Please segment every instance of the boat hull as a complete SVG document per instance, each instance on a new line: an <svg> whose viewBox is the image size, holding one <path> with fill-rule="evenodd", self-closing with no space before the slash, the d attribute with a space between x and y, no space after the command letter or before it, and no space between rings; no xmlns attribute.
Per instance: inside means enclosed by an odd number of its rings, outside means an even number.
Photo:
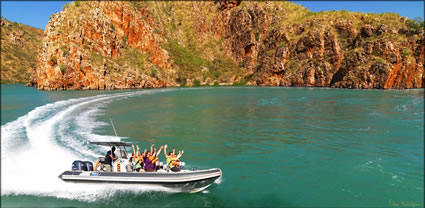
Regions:
<svg viewBox="0 0 425 208"><path fill-rule="evenodd" d="M221 169L214 169L191 171L169 172L144 172L140 173L132 172L107 172L85 171L66 171L59 176L62 180L70 182L87 183L103 183L126 184L141 185L139 184L154 185L158 185L182 192L188 192L193 193L201 191L209 186L222 175Z"/></svg>

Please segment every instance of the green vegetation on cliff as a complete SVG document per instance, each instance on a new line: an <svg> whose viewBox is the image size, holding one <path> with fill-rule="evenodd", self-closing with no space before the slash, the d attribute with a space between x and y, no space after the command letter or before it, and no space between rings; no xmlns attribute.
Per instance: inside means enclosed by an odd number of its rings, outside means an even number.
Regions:
<svg viewBox="0 0 425 208"><path fill-rule="evenodd" d="M41 47L41 42L43 35L43 31L39 29L7 20L2 18L1 21L1 83L19 83L28 82L31 74L36 65L38 51Z"/></svg>

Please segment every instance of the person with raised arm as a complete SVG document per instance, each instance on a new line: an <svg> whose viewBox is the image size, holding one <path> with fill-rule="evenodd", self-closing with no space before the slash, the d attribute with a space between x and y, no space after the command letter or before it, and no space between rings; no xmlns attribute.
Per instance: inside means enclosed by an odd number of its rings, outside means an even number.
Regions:
<svg viewBox="0 0 425 208"><path fill-rule="evenodd" d="M133 152L132 153L131 158L135 159L133 160L137 159L137 155L138 156L136 151L135 150L134 144L131 144Z"/></svg>
<svg viewBox="0 0 425 208"><path fill-rule="evenodd" d="M134 166L136 166L132 163L137 159L136 152L134 146L134 144L131 144L133 152L132 153L130 157L129 158L129 162L126 166L127 173L128 172L133 172L135 168Z"/></svg>
<svg viewBox="0 0 425 208"><path fill-rule="evenodd" d="M143 170L143 166L144 160L143 155L145 154L146 150L145 148L145 152L142 154L140 153L140 149L138 145L136 145L137 149L137 151L135 159L135 170L138 172L142 172Z"/></svg>
<svg viewBox="0 0 425 208"><path fill-rule="evenodd" d="M158 170L159 166L157 166L157 161L158 163L160 162L159 157L158 157L161 151L164 147L162 145L158 151L157 150L155 147L154 152L152 155L152 160L151 160L155 167L153 168L156 170Z"/></svg>
<svg viewBox="0 0 425 208"><path fill-rule="evenodd" d="M166 143L164 146L164 155L166 158L167 165L173 172L177 172L181 170L179 163L180 160L179 160L182 155L183 155L184 151L179 151L179 153L176 157L175 153L175 149L173 147L173 151L170 151L167 156L167 154L166 151L168 146Z"/></svg>
<svg viewBox="0 0 425 208"><path fill-rule="evenodd" d="M147 172L154 172L155 170L155 166L153 162L152 164L153 159L155 158L153 154L153 148L154 144L152 142L150 149L152 151L147 152L147 154L145 154L143 160L144 158L144 170Z"/></svg>

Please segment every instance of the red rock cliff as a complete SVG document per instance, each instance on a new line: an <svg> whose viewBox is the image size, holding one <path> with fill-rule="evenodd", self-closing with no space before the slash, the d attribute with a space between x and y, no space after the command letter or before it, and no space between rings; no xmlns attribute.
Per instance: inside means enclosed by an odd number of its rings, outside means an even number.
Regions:
<svg viewBox="0 0 425 208"><path fill-rule="evenodd" d="M49 23L46 27L42 51L38 59L37 76L34 83L39 89L49 90L68 89L116 89L150 87L163 87L176 85L172 78L174 71L170 63L168 53L159 46L165 40L161 35L154 32L156 26L154 21L145 7L136 8L127 2L84 2L82 6L70 5L62 12L52 15Z"/></svg>
<svg viewBox="0 0 425 208"><path fill-rule="evenodd" d="M301 86L355 88L365 89L372 88L386 89L419 88L424 86L424 42L423 29L412 30L411 21L394 14L379 14L375 15L343 11L313 13L298 5L288 2L242 2L238 0L225 0L213 2L82 2L81 5L71 4L62 12L52 15L51 20L46 28L42 51L39 56L36 74L32 83L40 89L48 90L67 89L114 89L192 85L235 84L243 84L265 86Z"/></svg>

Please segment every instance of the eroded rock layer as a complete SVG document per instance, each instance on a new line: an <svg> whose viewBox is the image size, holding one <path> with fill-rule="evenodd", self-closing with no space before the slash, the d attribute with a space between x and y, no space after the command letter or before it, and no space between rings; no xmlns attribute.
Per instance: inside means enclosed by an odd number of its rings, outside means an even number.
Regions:
<svg viewBox="0 0 425 208"><path fill-rule="evenodd" d="M75 2L67 5L64 11L53 15L46 28L42 50L38 58L38 64L30 85L46 90L75 89L114 89L204 85L233 85L284 86L306 86L368 89L372 88L385 89L420 88L424 86L424 31L413 22L396 14L370 14L335 11L314 13L298 5L288 2L242 2L238 0L226 0L211 2Z"/></svg>

